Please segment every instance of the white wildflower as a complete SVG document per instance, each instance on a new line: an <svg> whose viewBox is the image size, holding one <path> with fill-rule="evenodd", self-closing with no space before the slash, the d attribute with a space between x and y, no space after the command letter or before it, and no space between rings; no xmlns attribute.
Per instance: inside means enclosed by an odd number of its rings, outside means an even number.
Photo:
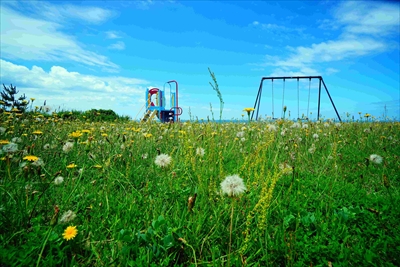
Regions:
<svg viewBox="0 0 400 267"><path fill-rule="evenodd" d="M319 138L318 134L314 133L316 134L313 134L313 137L314 139L318 139Z"/></svg>
<svg viewBox="0 0 400 267"><path fill-rule="evenodd" d="M45 150L49 149L50 147L50 143L49 145L48 143L44 145L43 148Z"/></svg>
<svg viewBox="0 0 400 267"><path fill-rule="evenodd" d="M221 181L221 186L222 192L226 194L230 197L233 196L237 196L243 193L246 189L246 188L243 182L242 178L240 178L236 173L235 175L229 176L226 177L222 183Z"/></svg>
<svg viewBox="0 0 400 267"><path fill-rule="evenodd" d="M308 127L308 124L303 124L302 128L305 129L309 128Z"/></svg>

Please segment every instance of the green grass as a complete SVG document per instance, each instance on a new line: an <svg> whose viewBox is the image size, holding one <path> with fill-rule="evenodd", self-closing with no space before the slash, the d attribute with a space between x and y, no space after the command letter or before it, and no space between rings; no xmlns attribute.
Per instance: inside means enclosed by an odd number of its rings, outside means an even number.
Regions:
<svg viewBox="0 0 400 267"><path fill-rule="evenodd" d="M191 122L170 124L125 122L94 122L82 120L65 120L55 117L38 119L28 114L19 117L2 113L1 124L5 132L0 131L1 149L7 148L6 141L17 143L17 150L0 154L0 262L5 266L227 266L229 257L230 266L346 266L400 266L400 197L399 156L400 124L396 122L384 123L373 122L325 123L308 123L308 128L297 128L289 121L238 123L203 123ZM221 192L220 184L228 175L239 174L248 189L241 195L231 199ZM159 153L171 155L172 163L164 168L158 167L154 161ZM67 242L62 235L67 226L77 226L77 236ZM76 218L67 223L61 223L60 218L68 209L76 213ZM35 155L43 161L42 165L25 160L25 155ZM383 162L378 165L368 159L372 153L383 157ZM197 197L192 211L188 211L188 198L196 193ZM70 139L75 145L68 153L63 151L64 143ZM76 139L68 135L74 131L90 130ZM233 205L231 254L229 256L231 211ZM65 180L57 186L53 180L61 175ZM204 157L196 154L196 148L204 148ZM71 164L76 164L74 168L66 168ZM32 134L39 129L42 134ZM316 147L311 154L312 143Z"/></svg>

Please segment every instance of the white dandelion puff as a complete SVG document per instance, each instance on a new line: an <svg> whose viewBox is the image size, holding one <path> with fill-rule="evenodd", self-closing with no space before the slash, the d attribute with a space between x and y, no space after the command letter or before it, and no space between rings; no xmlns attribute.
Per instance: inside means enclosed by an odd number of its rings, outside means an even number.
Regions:
<svg viewBox="0 0 400 267"><path fill-rule="evenodd" d="M246 189L246 187L243 182L243 179L238 176L240 175L234 174L236 175L227 176L221 183L221 188L223 193L228 195L229 197L233 196L237 196L243 193Z"/></svg>
<svg viewBox="0 0 400 267"><path fill-rule="evenodd" d="M59 223L66 223L70 222L76 218L76 214L73 211L69 210L68 211L63 213L62 217L60 218Z"/></svg>
<svg viewBox="0 0 400 267"><path fill-rule="evenodd" d="M205 150L204 149L199 147L199 148L196 149L196 155L198 155L202 157L204 156L205 152Z"/></svg>
<svg viewBox="0 0 400 267"><path fill-rule="evenodd" d="M244 137L244 133L245 132L242 131L238 132L236 136L239 138L240 138Z"/></svg>
<svg viewBox="0 0 400 267"><path fill-rule="evenodd" d="M72 149L74 145L74 143L72 142L66 142L63 147L63 151L66 153L67 153L72 150Z"/></svg>
<svg viewBox="0 0 400 267"><path fill-rule="evenodd" d="M54 184L59 185L63 183L64 179L62 176L59 176L55 178L54 183Z"/></svg>
<svg viewBox="0 0 400 267"><path fill-rule="evenodd" d="M372 156L371 154L369 158L370 160L370 161L376 164L381 164L383 160L384 159L380 156L376 154L372 154Z"/></svg>
<svg viewBox="0 0 400 267"><path fill-rule="evenodd" d="M161 154L157 156L155 160L155 164L160 167L164 167L168 166L171 162L171 157L169 155L165 154Z"/></svg>

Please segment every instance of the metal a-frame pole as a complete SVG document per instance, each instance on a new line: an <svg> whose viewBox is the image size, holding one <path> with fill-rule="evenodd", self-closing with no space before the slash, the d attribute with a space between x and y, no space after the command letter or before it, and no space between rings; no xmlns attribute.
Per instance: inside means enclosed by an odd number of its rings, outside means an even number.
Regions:
<svg viewBox="0 0 400 267"><path fill-rule="evenodd" d="M258 92L255 103L253 109L254 107L254 111L253 111L251 116L251 120L253 120L253 116L256 109L256 107L257 105L256 118L257 121L259 112L260 104L260 103L262 91L262 87L264 79L265 78L262 78L260 84ZM258 104L257 102L258 100Z"/></svg>
<svg viewBox="0 0 400 267"><path fill-rule="evenodd" d="M320 114L320 105L321 89L321 83L322 77L319 77L319 86L318 101L318 109L317 116L317 120L319 120ZM309 115L310 114L307 114L307 119Z"/></svg>
<svg viewBox="0 0 400 267"><path fill-rule="evenodd" d="M332 104L338 117L340 122L342 122L340 115L339 115L334 103L326 86L324 82L322 76L320 82L321 84L321 80L323 84L327 93Z"/></svg>

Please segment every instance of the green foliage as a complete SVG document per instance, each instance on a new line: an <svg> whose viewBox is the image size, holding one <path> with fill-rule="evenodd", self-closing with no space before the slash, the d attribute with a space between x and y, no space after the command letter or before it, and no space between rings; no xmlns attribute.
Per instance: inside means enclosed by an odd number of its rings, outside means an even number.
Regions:
<svg viewBox="0 0 400 267"><path fill-rule="evenodd" d="M26 100L26 98L25 94L20 96L18 99L16 96L19 92L18 90L17 92L16 86L13 86L12 84L8 87L6 87L3 83L3 89L1 93L1 106L2 104L4 110L6 111L10 111L14 108L19 110L21 112L25 112L29 103L30 102Z"/></svg>
<svg viewBox="0 0 400 267"><path fill-rule="evenodd" d="M213 89L214 90L217 92L217 95L220 101L220 121L222 120L222 116L224 103L221 92L220 92L216 77L215 78L215 74L212 72L211 71L209 67L208 69L214 83L213 85L210 81L209 83ZM211 104L210 102L210 106L212 110Z"/></svg>
<svg viewBox="0 0 400 267"><path fill-rule="evenodd" d="M129 117L127 116L121 116L117 114L112 110L94 109L89 110L84 112L75 110L69 111L61 111L56 113L59 117L65 120L85 120L95 122L106 122L125 121L129 121Z"/></svg>
<svg viewBox="0 0 400 267"><path fill-rule="evenodd" d="M207 123L141 124L131 121L94 121L98 118L81 112L70 112L76 117L61 119L62 115L40 115L27 113L22 116L0 114L0 265L13 266L226 266L230 247L230 262L232 266L353 266L400 266L400 236L400 206L399 145L400 135L400 123L354 122L337 125L333 123L307 123L307 127L295 127L293 122L288 121L237 123ZM239 197L232 200L221 193L220 184L226 176L233 174L241 176L248 190ZM159 168L154 161L161 152L172 157L171 165ZM67 242L63 237L63 233L68 226L77 226L78 235ZM373 153L384 157L381 165L366 160ZM69 209L77 215L70 221L64 223L61 219ZM230 246L231 201L235 203L232 221L232 241ZM194 206L188 210L188 197L197 196ZM38 156L40 160L28 162L26 155ZM63 183L55 184L55 177L63 176ZM197 152L197 148L204 148L204 157ZM73 144L71 149L64 148L67 142ZM80 133L75 137L70 136L74 131ZM312 137L315 132L320 138Z"/></svg>

